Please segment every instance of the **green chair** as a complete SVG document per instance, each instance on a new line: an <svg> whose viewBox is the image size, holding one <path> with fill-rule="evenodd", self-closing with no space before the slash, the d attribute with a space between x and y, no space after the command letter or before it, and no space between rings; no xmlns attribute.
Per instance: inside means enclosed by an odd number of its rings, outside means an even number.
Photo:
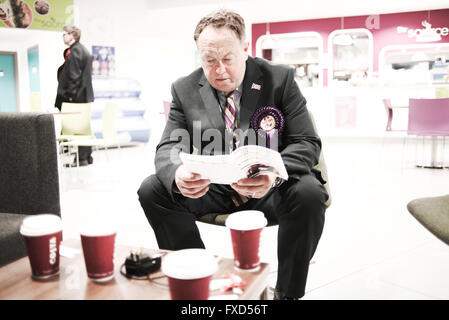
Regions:
<svg viewBox="0 0 449 320"><path fill-rule="evenodd" d="M63 102L61 109L61 134L56 137L57 141L68 141L81 138L93 138L93 133L91 127L91 103L71 103Z"/></svg>
<svg viewBox="0 0 449 320"><path fill-rule="evenodd" d="M84 128L86 135L80 135L68 136L70 140L62 142L59 144L61 148L66 147L72 147L87 146L96 147L97 150L99 146L104 148L106 152L106 158L107 156L107 147L113 145L117 145L120 151L120 145L118 136L115 125L115 121L118 108L117 104L108 103L104 107L102 118L102 138L96 138L92 133L90 122L90 118L87 125L87 120L83 120L85 125L80 125L80 129ZM77 152L76 161L79 166L79 156ZM90 132L90 135L86 134ZM74 148L77 150L79 148ZM64 103L63 106L64 109Z"/></svg>
<svg viewBox="0 0 449 320"><path fill-rule="evenodd" d="M319 159L319 163L314 167L320 171L324 180L327 181L324 186L329 195L329 198L326 203L326 207L329 207L331 204L331 194L328 177L328 173L327 168L322 149L320 155ZM229 214L217 213L209 213L198 218L198 221L209 224L225 226L225 222ZM317 130L316 124L312 113L309 111L310 116L314 126L316 132ZM268 226L276 225L278 223L274 221L268 221Z"/></svg>
<svg viewBox="0 0 449 320"><path fill-rule="evenodd" d="M30 112L41 112L42 110L41 97L40 92L31 92L30 95Z"/></svg>
<svg viewBox="0 0 449 320"><path fill-rule="evenodd" d="M417 220L429 231L440 240L449 245L449 194L441 196L419 198L411 201L407 204L407 208L413 217Z"/></svg>
<svg viewBox="0 0 449 320"><path fill-rule="evenodd" d="M449 96L449 87L437 87L435 90L435 97L438 98L448 98Z"/></svg>

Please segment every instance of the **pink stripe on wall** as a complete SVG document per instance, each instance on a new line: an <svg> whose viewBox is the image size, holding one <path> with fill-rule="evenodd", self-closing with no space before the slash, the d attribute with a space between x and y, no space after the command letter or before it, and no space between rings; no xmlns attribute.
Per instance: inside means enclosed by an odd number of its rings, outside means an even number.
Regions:
<svg viewBox="0 0 449 320"><path fill-rule="evenodd" d="M331 31L338 29L340 29L341 21L340 23L340 18L330 18L326 19L304 20L281 22L270 23L269 27L271 34L289 33L304 32L318 32L322 36L323 40L323 48L324 52L327 52L327 48L328 36ZM256 49L255 45L257 40L260 36L265 35L267 26L266 23L261 23L257 24L252 24L252 53L254 57L255 55Z"/></svg>
<svg viewBox="0 0 449 320"><path fill-rule="evenodd" d="M389 45L401 45L410 44L425 43L427 42L417 42L415 38L409 38L407 33L398 33L396 28L400 26L409 29L425 29L421 22L425 21L429 22L433 28L439 28L449 27L449 9L383 14L377 16L363 15L365 16L344 17L344 29L363 28L369 29L373 35L373 71L377 73L378 69L379 54L382 48ZM331 32L341 28L341 17L330 18L269 23L270 33L274 34L316 31L321 35L323 40L323 49L324 53L328 53L328 37ZM256 42L261 36L266 34L266 23L252 24L252 55L255 56L256 52ZM429 43L449 43L449 35L441 37L443 38L439 41Z"/></svg>

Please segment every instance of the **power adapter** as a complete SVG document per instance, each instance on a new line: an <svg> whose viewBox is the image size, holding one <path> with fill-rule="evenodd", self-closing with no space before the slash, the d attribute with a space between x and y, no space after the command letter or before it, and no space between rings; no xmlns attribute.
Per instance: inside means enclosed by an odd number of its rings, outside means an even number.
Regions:
<svg viewBox="0 0 449 320"><path fill-rule="evenodd" d="M140 277L147 276L150 274L159 270L161 265L161 256L156 256L152 257L146 253L140 252L139 253L131 252L129 256L126 258L125 262L126 276L130 278L135 277Z"/></svg>

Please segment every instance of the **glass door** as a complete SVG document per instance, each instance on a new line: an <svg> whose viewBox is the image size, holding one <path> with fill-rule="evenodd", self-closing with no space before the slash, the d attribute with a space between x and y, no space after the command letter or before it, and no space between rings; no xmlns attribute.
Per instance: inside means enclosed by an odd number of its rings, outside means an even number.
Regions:
<svg viewBox="0 0 449 320"><path fill-rule="evenodd" d="M40 83L40 78L39 55L39 47L37 46L28 49L28 72L29 76L30 96L30 111L41 111L41 106Z"/></svg>
<svg viewBox="0 0 449 320"><path fill-rule="evenodd" d="M13 112L17 111L16 79L15 64L15 54L9 53L0 53L0 112Z"/></svg>

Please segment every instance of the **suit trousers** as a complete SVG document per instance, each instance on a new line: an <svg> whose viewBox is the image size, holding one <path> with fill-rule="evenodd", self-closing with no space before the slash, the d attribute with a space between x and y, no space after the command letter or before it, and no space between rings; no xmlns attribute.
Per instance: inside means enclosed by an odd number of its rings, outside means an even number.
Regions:
<svg viewBox="0 0 449 320"><path fill-rule="evenodd" d="M314 254L321 236L324 225L326 205L328 197L326 190L314 175L301 175L299 179L291 178L276 188L272 188L266 196L260 199L251 199L243 205L236 207L231 197L237 193L229 186L211 184L208 193L201 198L193 199L185 197L181 194L173 192L173 196L168 192L156 175L151 175L143 181L138 192L140 203L150 224L154 231L160 249L176 250L190 248L205 248L196 223L197 217L209 213L230 213L242 210L259 210L263 212L268 220L278 223L278 272L276 288L288 296L300 298L304 295L310 260Z"/></svg>
<svg viewBox="0 0 449 320"><path fill-rule="evenodd" d="M79 157L79 161L85 161L83 160L92 161L92 147L90 146L79 146L78 149Z"/></svg>

